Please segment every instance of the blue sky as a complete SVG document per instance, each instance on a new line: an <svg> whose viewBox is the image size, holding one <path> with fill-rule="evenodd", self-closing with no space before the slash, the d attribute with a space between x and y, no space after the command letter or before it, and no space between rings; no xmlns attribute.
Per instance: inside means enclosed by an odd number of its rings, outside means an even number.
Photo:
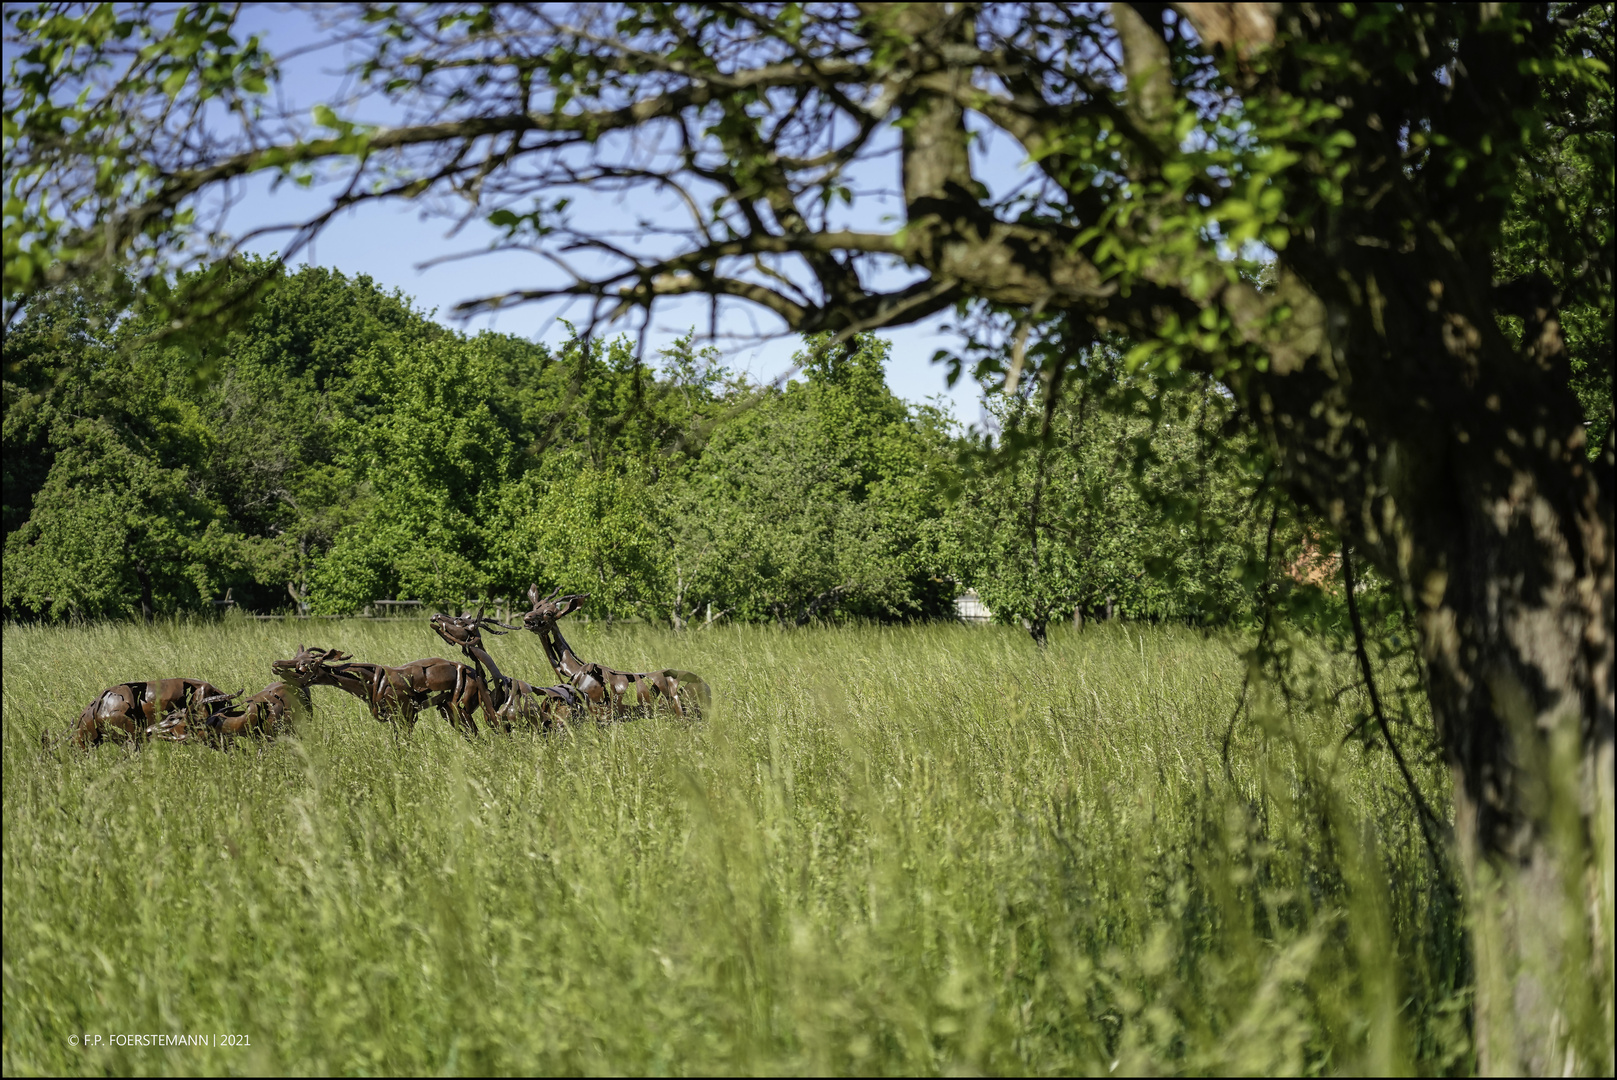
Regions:
<svg viewBox="0 0 1617 1080"><path fill-rule="evenodd" d="M293 262L327 266L351 275L367 274L387 288L398 288L444 322L474 331L487 327L556 345L567 333L559 318L585 319L589 310L581 303L565 313L559 303L528 304L461 322L450 321L449 311L463 299L548 283L547 268L536 255L523 252L497 252L428 265L447 256L488 246L502 234L479 219L449 238L450 220L427 215L413 203L369 203L339 215ZM969 425L981 419L980 393L967 379L949 391L943 366L931 363L934 353L956 340L945 331L945 316L882 334L893 342L888 371L889 385L901 396L916 403L942 394L957 419ZM721 317L719 346L729 366L759 380L774 379L788 371L799 342L795 337L755 340L780 330L769 313L735 306ZM323 209L330 192L284 184L274 191L267 175L245 184L225 223L228 233L239 237L263 225L298 221ZM291 111L306 116L314 104L337 104L343 94L342 57L336 48L322 48L283 61L282 89ZM273 5L246 5L240 30L261 33L270 51L279 58L322 42L310 14ZM694 325L705 334L709 309L706 300L690 298L659 304L647 342L651 353ZM1014 182L1023 164L1022 150L1002 135L980 144L977 155L985 183L995 190ZM868 228L898 206L879 198L858 198L850 211ZM632 209L604 199L592 212L620 215L627 222L636 214L666 212L638 204ZM266 253L279 249L285 236L266 236L244 244L247 250ZM386 122L390 117L358 115L339 107L339 113L354 119ZM897 158L888 154L887 161L896 183ZM882 177L873 177L878 186L896 186Z"/></svg>

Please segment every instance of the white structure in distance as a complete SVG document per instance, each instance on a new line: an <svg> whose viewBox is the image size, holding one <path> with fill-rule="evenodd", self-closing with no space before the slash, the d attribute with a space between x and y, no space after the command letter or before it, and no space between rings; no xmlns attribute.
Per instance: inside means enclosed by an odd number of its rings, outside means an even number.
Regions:
<svg viewBox="0 0 1617 1080"><path fill-rule="evenodd" d="M965 593L957 597L954 602L959 619L968 624L987 624L991 619L990 609L985 605L978 595L975 589L968 589Z"/></svg>

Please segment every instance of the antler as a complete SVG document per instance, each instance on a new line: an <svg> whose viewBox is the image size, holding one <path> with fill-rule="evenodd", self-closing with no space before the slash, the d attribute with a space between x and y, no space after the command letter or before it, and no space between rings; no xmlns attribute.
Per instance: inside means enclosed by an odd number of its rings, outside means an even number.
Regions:
<svg viewBox="0 0 1617 1080"><path fill-rule="evenodd" d="M519 628L504 623L493 617L485 616L486 606L481 604L476 615L468 617L463 621L474 627L501 627L505 630L511 630ZM494 630L495 636L504 636L500 630Z"/></svg>
<svg viewBox="0 0 1617 1080"><path fill-rule="evenodd" d="M521 627L504 623L493 617L482 616L481 611L478 616L470 620L471 625L482 628L491 627L500 627L504 629L489 631L497 636L503 636L505 631L520 629Z"/></svg>
<svg viewBox="0 0 1617 1080"><path fill-rule="evenodd" d="M183 716L176 714L164 718L153 724L147 726L146 733L148 737L169 741L180 742L187 741L189 734L189 726Z"/></svg>
<svg viewBox="0 0 1617 1080"><path fill-rule="evenodd" d="M559 592L560 588L559 584L549 595L541 599L537 584L530 584L528 592L528 596L533 605L533 609L537 610L541 603L551 601Z"/></svg>

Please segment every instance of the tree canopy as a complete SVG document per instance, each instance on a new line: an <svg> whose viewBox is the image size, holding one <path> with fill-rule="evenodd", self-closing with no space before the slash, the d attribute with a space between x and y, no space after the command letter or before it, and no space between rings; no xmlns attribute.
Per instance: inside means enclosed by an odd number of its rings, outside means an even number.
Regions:
<svg viewBox="0 0 1617 1080"><path fill-rule="evenodd" d="M627 337L570 340L558 350L490 332L469 336L440 327L400 295L319 267L284 275L248 259L204 271L265 281L251 315L221 342L214 379L193 379L187 349L153 334L149 312L74 283L37 296L5 342L6 610L8 617L98 617L207 611L228 592L242 608L346 614L395 597L451 606L522 595L532 580L591 594L586 614L672 622L891 620L952 617L955 593L982 580L1006 622L1029 613L986 583L1018 562L980 515L987 492L1018 501L1015 482L986 456L968 481L956 464L969 444L945 412L899 400L885 384L888 343L867 335L833 348L825 336L803 342L799 378L774 387L734 376L688 334L645 367ZM1129 478L1153 425L1142 415L1128 429L1099 427L1083 448L1111 463L1105 480L1132 493L1062 487L1065 507L1093 498L1118 555L1094 576L1095 588L1133 587L1122 614L1186 618L1196 589L1237 593L1214 617L1241 620L1252 610L1236 562L1152 585L1152 604L1134 603L1144 564L1176 558L1184 479ZM1174 429L1161 438L1179 465L1212 449L1212 432ZM1250 485L1218 478L1211 488L1242 507ZM1055 556L1080 540L1056 534L1044 546ZM1028 404L999 394L1006 417Z"/></svg>

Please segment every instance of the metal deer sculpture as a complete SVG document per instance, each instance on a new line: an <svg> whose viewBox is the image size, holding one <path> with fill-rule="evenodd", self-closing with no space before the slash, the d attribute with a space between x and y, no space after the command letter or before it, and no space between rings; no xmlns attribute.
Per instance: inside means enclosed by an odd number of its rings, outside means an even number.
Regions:
<svg viewBox="0 0 1617 1080"><path fill-rule="evenodd" d="M530 585L528 595L533 607L523 617L525 627L539 636L548 658L559 676L567 681L586 698L592 707L611 714L629 707L650 708L664 701L675 715L682 718L689 712L696 717L711 704L711 689L700 677L688 671L668 669L644 673L624 672L580 659L559 631L558 620L575 610L588 598L588 594L574 594L557 599L558 587L547 597L541 598L537 585Z"/></svg>
<svg viewBox="0 0 1617 1080"><path fill-rule="evenodd" d="M381 713L385 703L391 708L392 696L378 702L375 691L379 676L385 681L382 666L350 660L346 653L340 659L333 657L334 663L328 664L320 660L309 664L310 671L309 686L328 686L344 691L364 701L374 717L379 720L389 719ZM410 696L411 714L428 706L425 696ZM408 695L409 689L407 685L400 688Z"/></svg>
<svg viewBox="0 0 1617 1080"><path fill-rule="evenodd" d="M319 679L325 664L350 660L350 655L337 650L311 649L301 645L293 658L271 662L272 673L282 678L240 702L215 711L198 724L187 717L174 715L148 727L147 736L173 741L200 739L216 746L226 745L232 738L244 735L272 737L296 721L312 716L312 700L309 688Z"/></svg>
<svg viewBox="0 0 1617 1080"><path fill-rule="evenodd" d="M435 612L429 623L445 642L459 647L482 676L485 665L488 670L485 680L496 709L495 716L500 726L508 731L519 721L545 730L585 707L585 698L572 686L566 684L538 687L519 679L504 675L484 648L480 632L485 628L498 637L518 628L487 617L481 608L475 616L452 616Z"/></svg>
<svg viewBox="0 0 1617 1080"><path fill-rule="evenodd" d="M335 686L365 700L374 718L383 722L399 717L413 724L417 714L427 708L436 708L452 724L474 735L478 732L475 715L480 707L493 724L498 724L496 709L483 676L471 667L440 658L427 658L395 667L361 662L340 663L328 668L313 684Z"/></svg>
<svg viewBox="0 0 1617 1080"><path fill-rule="evenodd" d="M87 705L68 734L69 739L81 748L89 749L110 737L144 738L151 726L179 715L190 721L200 720L199 711L238 697L244 690L228 695L203 680L183 678L169 678L156 680L128 682L104 689Z"/></svg>

